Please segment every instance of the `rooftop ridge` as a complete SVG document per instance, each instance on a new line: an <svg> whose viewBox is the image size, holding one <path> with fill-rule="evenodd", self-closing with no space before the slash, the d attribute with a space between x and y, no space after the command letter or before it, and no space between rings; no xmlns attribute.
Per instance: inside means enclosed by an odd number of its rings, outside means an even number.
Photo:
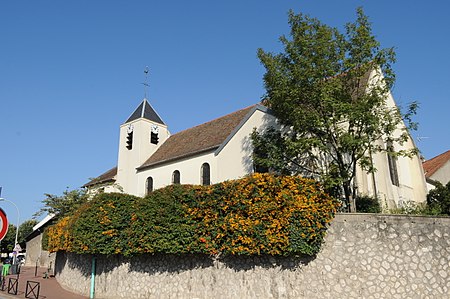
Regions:
<svg viewBox="0 0 450 299"><path fill-rule="evenodd" d="M450 160L450 150L447 150L447 151L426 161L422 163L426 178L427 177L428 178L432 175L448 161Z"/></svg>

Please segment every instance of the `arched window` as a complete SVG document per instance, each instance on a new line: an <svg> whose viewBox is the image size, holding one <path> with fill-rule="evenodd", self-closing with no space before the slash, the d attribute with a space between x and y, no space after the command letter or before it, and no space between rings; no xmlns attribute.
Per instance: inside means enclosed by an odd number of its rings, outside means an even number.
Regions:
<svg viewBox="0 0 450 299"><path fill-rule="evenodd" d="M389 171L392 184L396 186L399 186L399 178L397 164L397 158L392 154L394 151L394 147L392 141L388 141L387 145L387 149L388 153L387 154Z"/></svg>
<svg viewBox="0 0 450 299"><path fill-rule="evenodd" d="M180 172L177 170L175 170L172 175L172 184L180 184Z"/></svg>
<svg viewBox="0 0 450 299"><path fill-rule="evenodd" d="M153 179L152 177L148 177L146 181L146 195L150 194L153 190Z"/></svg>
<svg viewBox="0 0 450 299"><path fill-rule="evenodd" d="M201 167L201 184L204 185L210 185L210 165L207 163L203 163Z"/></svg>

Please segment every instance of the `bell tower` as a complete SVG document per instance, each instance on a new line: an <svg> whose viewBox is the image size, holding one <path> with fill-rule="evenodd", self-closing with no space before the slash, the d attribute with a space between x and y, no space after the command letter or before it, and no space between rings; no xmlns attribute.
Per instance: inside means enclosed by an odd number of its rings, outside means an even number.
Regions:
<svg viewBox="0 0 450 299"><path fill-rule="evenodd" d="M136 168L140 166L149 158L170 135L165 123L145 98L125 122L120 126L118 160L117 182L123 189L124 193L137 194L138 189L137 182Z"/></svg>
<svg viewBox="0 0 450 299"><path fill-rule="evenodd" d="M138 189L137 168L143 164L159 147L163 143L169 138L170 134L166 125L147 100L148 76L149 70L147 66L144 71L145 76L144 89L144 99L126 121L120 126L117 176L116 183L121 186L124 192L131 194L138 195Z"/></svg>

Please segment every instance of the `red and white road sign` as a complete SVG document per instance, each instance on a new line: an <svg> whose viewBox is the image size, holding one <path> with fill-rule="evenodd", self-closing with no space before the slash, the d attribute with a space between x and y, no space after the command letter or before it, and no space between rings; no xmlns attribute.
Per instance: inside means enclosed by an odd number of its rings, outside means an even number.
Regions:
<svg viewBox="0 0 450 299"><path fill-rule="evenodd" d="M6 236L8 229L8 222L6 214L3 210L3 209L0 208L0 241Z"/></svg>

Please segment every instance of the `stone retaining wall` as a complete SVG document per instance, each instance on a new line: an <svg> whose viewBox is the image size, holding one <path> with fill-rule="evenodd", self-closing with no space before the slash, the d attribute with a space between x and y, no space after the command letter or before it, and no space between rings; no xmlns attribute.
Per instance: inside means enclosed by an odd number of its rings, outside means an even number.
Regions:
<svg viewBox="0 0 450 299"><path fill-rule="evenodd" d="M95 286L96 298L291 298L450 298L450 218L434 218L390 215L352 214L339 214L331 224L321 252L314 258L276 258L268 256L250 257L232 257L213 259L208 256L194 255L145 255L128 259L118 256L108 257L102 256L96 257L97 265ZM84 295L89 295L92 256L59 253L57 257L56 277L63 287Z"/></svg>

